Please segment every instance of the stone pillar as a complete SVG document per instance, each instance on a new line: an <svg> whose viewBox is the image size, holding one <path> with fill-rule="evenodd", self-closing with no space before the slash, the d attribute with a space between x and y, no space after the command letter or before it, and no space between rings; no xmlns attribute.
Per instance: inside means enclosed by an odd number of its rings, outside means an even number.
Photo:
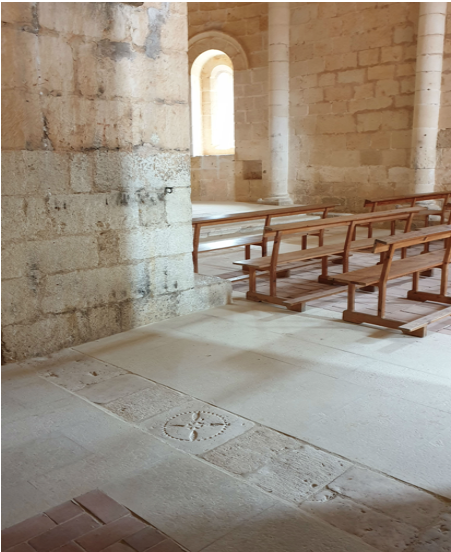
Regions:
<svg viewBox="0 0 451 552"><path fill-rule="evenodd" d="M447 2L421 2L420 7L417 52L415 93L414 114L412 137L412 164L415 176L415 193L425 193L434 191L435 182L436 150L440 104L441 82Z"/></svg>
<svg viewBox="0 0 451 552"><path fill-rule="evenodd" d="M289 131L289 42L290 20L290 7L289 2L269 2L268 9L269 18L268 27L268 59L269 71L268 92L269 114L269 141L270 157L269 180L270 192L269 197L260 201L264 203L276 205L291 205L292 201L288 194Z"/></svg>

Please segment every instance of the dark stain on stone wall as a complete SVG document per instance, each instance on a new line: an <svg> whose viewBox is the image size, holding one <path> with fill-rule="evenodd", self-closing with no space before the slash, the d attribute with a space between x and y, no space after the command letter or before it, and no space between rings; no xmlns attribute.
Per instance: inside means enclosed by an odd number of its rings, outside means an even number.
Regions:
<svg viewBox="0 0 451 552"><path fill-rule="evenodd" d="M122 42L113 42L107 39L98 42L98 50L99 56L104 57L108 57L115 61L119 61L122 59L133 59L136 54L132 51L130 43Z"/></svg>
<svg viewBox="0 0 451 552"><path fill-rule="evenodd" d="M158 58L161 52L161 30L168 16L169 10L169 3L167 2L162 3L163 9L159 10L155 8L148 8L147 12L148 16L148 23L149 33L146 40L145 50L146 56L152 59Z"/></svg>

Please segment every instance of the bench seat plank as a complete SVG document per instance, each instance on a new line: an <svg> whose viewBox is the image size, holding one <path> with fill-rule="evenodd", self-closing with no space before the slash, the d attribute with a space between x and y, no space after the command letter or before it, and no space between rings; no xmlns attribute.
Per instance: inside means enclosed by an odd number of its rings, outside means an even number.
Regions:
<svg viewBox="0 0 451 552"><path fill-rule="evenodd" d="M247 245L260 245L263 239L263 235L248 235L240 237L222 239L218 240L201 242L200 241L198 251L201 252L212 251L220 249L224 249Z"/></svg>
<svg viewBox="0 0 451 552"><path fill-rule="evenodd" d="M305 303L347 291L347 288L344 286L331 286L327 288L322 288L311 292L295 298L291 298L285 301L284 305L290 308L300 304Z"/></svg>
<svg viewBox="0 0 451 552"><path fill-rule="evenodd" d="M415 272L420 272L443 265L443 251L437 251L437 252L422 254L395 261L392 263L388 277L388 280L390 280L409 275ZM334 282L346 284L353 284L357 286L365 286L374 285L378 283L381 276L383 265L374 265L376 266L368 267L332 277Z"/></svg>
<svg viewBox="0 0 451 552"><path fill-rule="evenodd" d="M433 322L438 321L451 315L451 307L447 307L437 312L435 312L410 322L399 327L404 333L409 333L413 331L417 330Z"/></svg>
<svg viewBox="0 0 451 552"><path fill-rule="evenodd" d="M343 244L333 244L314 248L279 254L277 262L277 266L279 266L327 256L339 255L343 253L344 248ZM251 267L262 271L269 270L271 262L271 257L266 257L260 258L253 260L249 260L235 261L234 264L241 265L247 267ZM351 250L354 251L361 249L369 249L373 247L374 243L374 238L371 238L352 242L351 246Z"/></svg>

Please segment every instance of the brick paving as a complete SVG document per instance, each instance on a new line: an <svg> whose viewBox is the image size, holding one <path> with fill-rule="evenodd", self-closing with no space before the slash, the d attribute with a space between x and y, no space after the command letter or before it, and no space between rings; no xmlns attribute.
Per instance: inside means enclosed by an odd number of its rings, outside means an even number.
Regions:
<svg viewBox="0 0 451 552"><path fill-rule="evenodd" d="M407 291L411 289L412 277L408 276L388 283L387 293L386 316L407 322L442 309L446 305L429 302L425 303L406 299ZM278 295L285 298L294 298L307 292L322 289L330 289L329 285L318 283L317 279L321 272L320 261L308 261L304 268L292 270L289 278L278 279ZM244 274L233 265L233 261L243 258L242 248L221 252L214 252L200 256L200 273L226 278L230 278ZM343 292L308 303L308 307L317 307L342 313L347 307L347 287L344 287ZM358 291L356 295L356 309L370 314L377 314L377 292L368 292ZM367 253L354 253L350 259L350 270L371 266L375 265L375 256ZM420 277L420 290L438 292L440 288L440 281L441 271L435 268L432 277ZM427 326L429 331L451 335L451 316ZM257 291L264 293L269 293L269 279L267 275L262 275L257 278ZM244 293L248 291L248 280L233 282L233 290ZM342 273L342 266L334 264L329 261L329 275ZM252 252L252 257L258 257L258 249ZM431 251L441 246L432 244ZM410 249L409 255L414 254L414 248ZM417 248L419 253L421 249Z"/></svg>
<svg viewBox="0 0 451 552"><path fill-rule="evenodd" d="M184 552L183 548L143 520L137 517L129 510L99 490L94 490L17 524L2 531L2 548L3 552L154 552Z"/></svg>

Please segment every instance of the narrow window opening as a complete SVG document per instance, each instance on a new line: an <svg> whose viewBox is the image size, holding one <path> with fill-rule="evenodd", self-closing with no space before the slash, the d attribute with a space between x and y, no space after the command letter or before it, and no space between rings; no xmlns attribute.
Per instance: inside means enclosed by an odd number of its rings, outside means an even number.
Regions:
<svg viewBox="0 0 451 552"><path fill-rule="evenodd" d="M234 93L233 66L231 60L225 53L218 50L209 50L202 54L194 61L191 72L191 116L192 138L192 156L219 155L233 155L235 150L234 125Z"/></svg>

